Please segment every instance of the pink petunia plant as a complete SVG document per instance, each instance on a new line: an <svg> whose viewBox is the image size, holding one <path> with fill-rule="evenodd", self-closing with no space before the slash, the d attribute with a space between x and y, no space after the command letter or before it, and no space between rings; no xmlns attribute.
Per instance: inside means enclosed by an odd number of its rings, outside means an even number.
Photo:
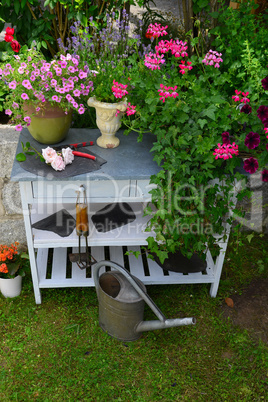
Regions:
<svg viewBox="0 0 268 402"><path fill-rule="evenodd" d="M90 73L84 65L80 64L79 57L69 54L65 55L59 55L59 57L48 62L34 49L23 49L11 62L6 64L0 71L0 78L6 85L9 92L4 105L7 112L12 118L12 122L15 123L17 131L21 131L25 123L30 125L30 117L25 114L24 107L25 102L34 105L36 114L42 109L46 103L56 104L67 113L70 109L79 114L85 114L87 98L93 90L93 84Z"/></svg>

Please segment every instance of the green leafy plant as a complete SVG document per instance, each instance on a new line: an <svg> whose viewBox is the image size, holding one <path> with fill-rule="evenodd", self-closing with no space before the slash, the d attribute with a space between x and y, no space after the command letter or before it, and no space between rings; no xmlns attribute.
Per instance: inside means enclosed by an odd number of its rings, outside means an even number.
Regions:
<svg viewBox="0 0 268 402"><path fill-rule="evenodd" d="M151 183L156 186L152 191L152 204L145 209L145 215L152 215L148 227L148 231L154 231L156 236L147 238L149 250L156 254L162 262L172 253L179 249L189 257L195 252L204 257L207 248L215 255L219 255L218 241L226 237L226 229L232 222L232 213L236 212L233 191L237 182L244 176L235 170L242 164L237 155L246 151L247 161L256 162L263 171L263 180L267 182L267 170L268 156L266 143L265 122L258 117L257 110L261 106L265 96L265 89L259 87L259 92L252 94L252 112L248 114L237 105L234 91L232 97L228 92L229 83L233 82L227 71L221 72L221 66L225 64L221 54L212 50L202 57L197 52L191 58L187 58L187 43L182 41L165 40L155 35L156 44L154 53L146 56L144 60L138 61L131 71L132 91L128 99L136 105L136 115L123 118L124 123L128 128L127 133L134 129L140 133L140 139L149 131L155 133L155 140L152 150L155 160L162 169L157 175L151 177ZM248 106L247 95L237 90L240 105ZM246 145L251 137L250 133L258 131L255 146ZM256 168L249 169L245 161L244 166L249 173L255 172ZM196 46L198 39L194 39L191 46ZM262 106L267 113L268 107Z"/></svg>

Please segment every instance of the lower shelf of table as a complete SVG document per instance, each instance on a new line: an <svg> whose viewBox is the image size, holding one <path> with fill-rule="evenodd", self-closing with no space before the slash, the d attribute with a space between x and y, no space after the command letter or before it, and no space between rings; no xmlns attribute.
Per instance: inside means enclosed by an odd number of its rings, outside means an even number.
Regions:
<svg viewBox="0 0 268 402"><path fill-rule="evenodd" d="M181 284L214 283L215 279L213 261L208 256L207 260L208 266L206 271L197 273L185 274L168 271L164 271L156 262L150 259L145 255L141 255L137 258L132 254L126 256L125 251L140 251L140 246L106 246L102 247L91 247L90 253L97 261L108 260L115 262L125 267L145 284L151 285L164 284ZM68 255L70 252L74 253L79 252L77 248L69 248L59 247L53 249L43 248L37 249L37 266L39 282L39 288L82 287L87 287L94 286L94 282L92 277L90 268L82 270L78 267L76 263L70 263ZM108 268L102 267L100 273L104 272Z"/></svg>

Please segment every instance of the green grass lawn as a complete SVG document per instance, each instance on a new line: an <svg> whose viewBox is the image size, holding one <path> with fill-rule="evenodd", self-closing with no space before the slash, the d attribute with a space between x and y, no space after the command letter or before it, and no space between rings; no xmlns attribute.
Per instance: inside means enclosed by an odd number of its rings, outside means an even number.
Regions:
<svg viewBox="0 0 268 402"><path fill-rule="evenodd" d="M254 239L236 255L232 249L228 250L217 297L213 300L209 295L209 285L187 285L147 286L148 293L168 318L194 316L197 320L196 325L148 332L135 342L125 343L112 338L103 332L98 323L98 303L94 288L42 289L42 304L36 306L30 276L24 278L22 295L14 299L0 298L0 333L1 337L0 370L0 401L195 401L268 401L268 346L253 339L247 331L237 327L221 316L220 307L224 299L235 292L240 292L254 278L267 276L268 257L266 237ZM156 319L146 306L144 319Z"/></svg>

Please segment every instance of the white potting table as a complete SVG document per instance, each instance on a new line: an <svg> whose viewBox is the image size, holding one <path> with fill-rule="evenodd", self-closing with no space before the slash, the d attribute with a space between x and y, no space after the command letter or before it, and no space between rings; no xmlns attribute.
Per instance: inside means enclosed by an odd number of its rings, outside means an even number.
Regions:
<svg viewBox="0 0 268 402"><path fill-rule="evenodd" d="M126 251L137 251L142 246L147 244L146 239L151 234L144 231L148 217L143 216L144 205L150 201L150 176L157 173L159 169L150 151L154 139L153 135L146 134L142 143L137 143L137 137L135 133L125 136L119 131L120 145L117 149L102 149L97 146L93 146L89 149L108 161L100 170L60 180L41 176L25 171L15 159L11 176L13 181L19 181L24 219L31 267L32 277L36 303L41 304L41 288L74 287L84 287L95 286L89 270L82 270L74 263L69 262L68 253L78 252L78 238L75 230L67 237L61 237L53 232L33 229L32 224L64 208L74 217L76 198L80 185L84 186L87 194L90 229L88 240L91 253L97 261L108 259L129 268L130 272L141 280L145 284L184 284L211 283L210 296L216 297L228 239L221 245L222 251L214 263L209 250L207 254L207 268L205 272L186 274L165 271L155 262L140 255L138 259L133 255L124 256ZM115 202L129 202L136 215L135 221L119 228L105 233L97 232L90 218L97 211L109 203ZM64 144L93 140L95 142L100 130L71 129ZM30 145L45 148L33 140L26 128L21 134L17 152L21 151L20 142L30 141ZM85 245L84 238L81 244Z"/></svg>

